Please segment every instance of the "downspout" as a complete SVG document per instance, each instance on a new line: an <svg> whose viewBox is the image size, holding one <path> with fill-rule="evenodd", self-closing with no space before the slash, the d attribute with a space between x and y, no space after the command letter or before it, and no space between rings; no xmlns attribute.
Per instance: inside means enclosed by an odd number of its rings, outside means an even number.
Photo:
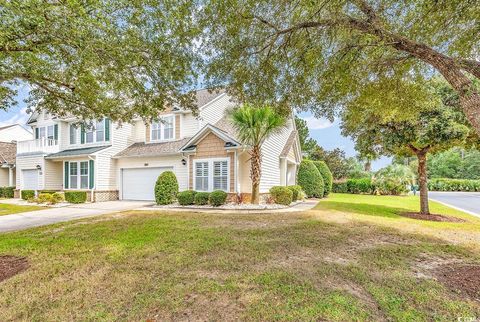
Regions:
<svg viewBox="0 0 480 322"><path fill-rule="evenodd" d="M95 182L97 178L97 176L94 172L94 181L93 188L90 189L91 195L90 202L94 203L95 201L94 194L94 190L96 185ZM96 163L95 162L96 159L88 155L88 159L94 161L94 171L96 171L97 167Z"/></svg>

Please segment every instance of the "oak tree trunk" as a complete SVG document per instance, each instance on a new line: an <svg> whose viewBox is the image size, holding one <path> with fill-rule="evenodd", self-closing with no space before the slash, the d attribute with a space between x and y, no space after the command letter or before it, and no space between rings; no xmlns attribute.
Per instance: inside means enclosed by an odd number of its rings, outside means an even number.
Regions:
<svg viewBox="0 0 480 322"><path fill-rule="evenodd" d="M250 161L251 161L250 177L252 181L252 195L251 204L259 204L259 200L260 198L259 193L259 189L261 174L261 151L259 146L254 146L250 153L251 157Z"/></svg>
<svg viewBox="0 0 480 322"><path fill-rule="evenodd" d="M426 156L427 152L423 150L417 151L418 163L418 176L419 180L420 202L420 214L430 214L429 208L428 195L428 190L427 167L427 158Z"/></svg>

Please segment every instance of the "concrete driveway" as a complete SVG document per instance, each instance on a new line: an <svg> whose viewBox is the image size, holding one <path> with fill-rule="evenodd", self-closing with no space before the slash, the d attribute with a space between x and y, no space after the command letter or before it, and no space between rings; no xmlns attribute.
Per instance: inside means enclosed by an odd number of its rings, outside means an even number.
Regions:
<svg viewBox="0 0 480 322"><path fill-rule="evenodd" d="M16 214L0 216L0 232L16 231L35 227L47 225L59 222L63 222L82 218L98 216L104 214L121 211L131 210L153 204L152 202L130 201L111 201L107 202L103 202L86 204L74 205L58 208L50 208L42 210L27 212Z"/></svg>
<svg viewBox="0 0 480 322"><path fill-rule="evenodd" d="M446 204L453 207L464 211L476 216L480 217L480 192L438 192L430 191L429 194L430 199Z"/></svg>

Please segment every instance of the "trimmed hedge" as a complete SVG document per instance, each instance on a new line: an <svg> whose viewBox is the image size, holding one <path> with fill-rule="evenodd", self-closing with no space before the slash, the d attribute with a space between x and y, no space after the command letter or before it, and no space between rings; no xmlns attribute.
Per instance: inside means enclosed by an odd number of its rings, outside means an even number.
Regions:
<svg viewBox="0 0 480 322"><path fill-rule="evenodd" d="M22 190L21 193L21 197L23 200L27 200L31 199L35 197L35 191L33 190Z"/></svg>
<svg viewBox="0 0 480 322"><path fill-rule="evenodd" d="M362 179L349 179L345 181L334 182L332 187L332 191L336 193L341 193L362 194L373 194L375 191L375 187L370 178L364 178Z"/></svg>
<svg viewBox="0 0 480 322"><path fill-rule="evenodd" d="M65 201L65 199L64 194L63 194L59 192L56 192L52 194L52 198L55 203L59 203Z"/></svg>
<svg viewBox="0 0 480 322"><path fill-rule="evenodd" d="M64 192L65 198L65 200L70 203L77 204L81 203L85 203L87 199L87 192L85 191L66 191Z"/></svg>
<svg viewBox="0 0 480 322"><path fill-rule="evenodd" d="M155 195L156 203L162 205L171 204L175 199L179 190L179 187L177 179L175 175L172 171L166 171L161 173L158 178L156 182L155 189Z"/></svg>
<svg viewBox="0 0 480 322"><path fill-rule="evenodd" d="M39 193L37 199L36 198L37 203L47 203L51 204L56 202L53 200L52 194L48 193Z"/></svg>
<svg viewBox="0 0 480 322"><path fill-rule="evenodd" d="M212 206L217 207L222 205L225 204L227 197L227 193L221 190L216 190L212 192L211 192L209 197L209 201Z"/></svg>
<svg viewBox="0 0 480 322"><path fill-rule="evenodd" d="M14 197L14 193L15 187L0 187L0 198L12 198Z"/></svg>
<svg viewBox="0 0 480 322"><path fill-rule="evenodd" d="M194 201L195 205L207 205L209 202L210 193L206 192L197 192L194 197Z"/></svg>
<svg viewBox="0 0 480 322"><path fill-rule="evenodd" d="M189 205L193 205L196 193L196 191L192 190L187 190L185 191L179 192L177 195L177 199L180 205L184 206Z"/></svg>
<svg viewBox="0 0 480 322"><path fill-rule="evenodd" d="M320 173L324 182L324 196L326 196L332 191L333 177L333 176L330 170L327 165L324 161L314 161L314 165L316 166Z"/></svg>
<svg viewBox="0 0 480 322"><path fill-rule="evenodd" d="M428 189L432 191L460 191L471 192L480 191L480 180L458 179L439 178L429 179L428 185Z"/></svg>
<svg viewBox="0 0 480 322"><path fill-rule="evenodd" d="M308 197L315 197L319 198L323 197L324 193L324 182L322 177L319 171L315 165L311 160L303 160L299 167L297 179L298 185L300 185L307 196Z"/></svg>
<svg viewBox="0 0 480 322"><path fill-rule="evenodd" d="M286 205L288 206L292 202L292 198L293 194L292 190L285 186L273 186L269 191L271 196L276 204Z"/></svg>
<svg viewBox="0 0 480 322"><path fill-rule="evenodd" d="M301 199L302 195L302 187L298 185L291 185L286 187L292 191L292 200L295 201Z"/></svg>

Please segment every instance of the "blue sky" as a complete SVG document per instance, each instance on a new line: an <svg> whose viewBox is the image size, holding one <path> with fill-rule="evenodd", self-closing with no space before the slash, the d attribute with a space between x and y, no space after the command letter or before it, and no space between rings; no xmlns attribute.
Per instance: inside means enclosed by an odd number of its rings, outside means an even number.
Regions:
<svg viewBox="0 0 480 322"><path fill-rule="evenodd" d="M325 119L318 119L307 113L303 113L299 115L306 120L308 125L311 137L317 141L319 145L328 150L331 150L338 147L346 152L347 156L355 156L356 154L354 147L354 143L349 138L342 136L338 121L332 123ZM23 101L28 93L28 89L27 84L19 88L19 94L17 98L18 104L17 106L7 111L0 110L0 126L16 123L23 125L25 124L28 118L28 114L26 112L26 105ZM385 157L378 160L373 163L373 170L377 170L382 167L387 165L390 163L390 159Z"/></svg>

